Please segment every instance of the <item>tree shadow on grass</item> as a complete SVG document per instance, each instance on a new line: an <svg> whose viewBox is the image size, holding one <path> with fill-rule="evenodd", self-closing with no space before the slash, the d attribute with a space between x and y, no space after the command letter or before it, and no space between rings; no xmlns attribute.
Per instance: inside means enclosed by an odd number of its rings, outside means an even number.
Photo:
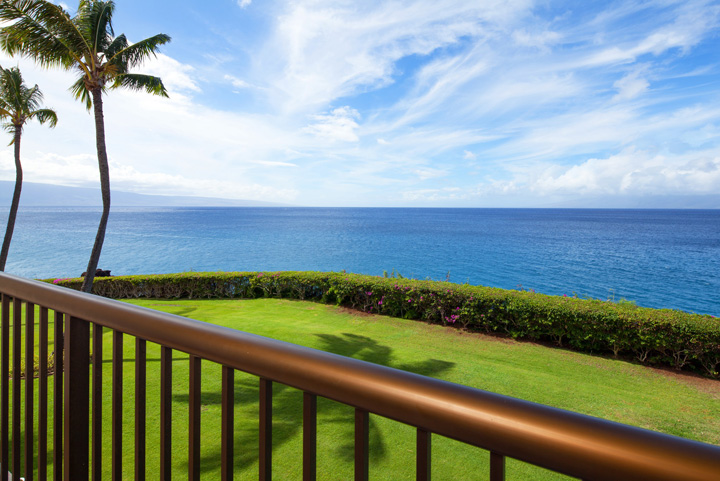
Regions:
<svg viewBox="0 0 720 481"><path fill-rule="evenodd" d="M321 344L318 349L427 376L437 376L453 368L455 363L434 359L405 363L396 360L391 347L384 345L369 337L348 333L340 335L318 334ZM235 377L234 399L236 408L234 441L235 449L235 471L242 471L250 468L258 463L258 437L259 381L257 377L238 372ZM303 392L278 383L273 383L273 424L272 429L273 451L301 434L302 426ZM338 457L350 463L354 460L354 409L346 405L322 398L318 402L318 426L334 426L333 443L327 455ZM381 459L389 455L383 435L372 415L370 421L370 452L373 459ZM201 462L201 472L216 471L219 467L221 449L218 432L218 442L216 446L204 446ZM220 390L201 393L201 406L220 405L222 394ZM186 404L190 401L188 394L177 394L172 397L176 402Z"/></svg>

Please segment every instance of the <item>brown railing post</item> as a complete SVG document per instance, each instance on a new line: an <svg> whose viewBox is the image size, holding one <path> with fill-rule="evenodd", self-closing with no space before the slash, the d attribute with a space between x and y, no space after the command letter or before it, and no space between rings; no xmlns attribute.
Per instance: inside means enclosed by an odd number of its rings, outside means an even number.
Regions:
<svg viewBox="0 0 720 481"><path fill-rule="evenodd" d="M368 481L369 477L369 412L356 407L355 414L355 481Z"/></svg>
<svg viewBox="0 0 720 481"><path fill-rule="evenodd" d="M317 435L317 396L308 392L303 392L303 481L316 481Z"/></svg>
<svg viewBox="0 0 720 481"><path fill-rule="evenodd" d="M123 412L123 364L124 360L123 339L123 333L116 330L113 333L112 383L112 419L111 438L112 452L111 469L113 481L122 481L122 464Z"/></svg>
<svg viewBox="0 0 720 481"><path fill-rule="evenodd" d="M55 365L54 370L53 415L53 481L62 481L63 469L63 411L64 362L64 314L55 310L54 317L54 361Z"/></svg>
<svg viewBox="0 0 720 481"><path fill-rule="evenodd" d="M189 435L188 450L189 461L188 462L188 479L192 481L199 481L200 477L200 470L201 410L201 358L190 354L189 363L189 413L188 420L189 424L188 431Z"/></svg>
<svg viewBox="0 0 720 481"><path fill-rule="evenodd" d="M47 478L47 452L48 440L47 436L48 428L48 351L48 308L40 306L40 311L38 344L39 342L39 370L38 393L39 402L38 405L38 480L45 481Z"/></svg>
<svg viewBox="0 0 720 481"><path fill-rule="evenodd" d="M431 433L418 427L417 431L416 450L417 448L416 458L416 481L430 481L431 477Z"/></svg>
<svg viewBox="0 0 720 481"><path fill-rule="evenodd" d="M270 481L272 478L272 404L273 386L272 381L264 378L260 378L259 383L259 477L260 481Z"/></svg>
<svg viewBox="0 0 720 481"><path fill-rule="evenodd" d="M221 430L221 477L222 481L232 481L234 470L234 369L223 365L222 369Z"/></svg>
<svg viewBox="0 0 720 481"><path fill-rule="evenodd" d="M17 477L21 471L21 408L21 330L21 324L22 300L14 297L13 304L13 331L12 352L13 362L12 375L13 379L12 386L12 457L11 472Z"/></svg>
<svg viewBox="0 0 720 481"><path fill-rule="evenodd" d="M8 479L9 467L9 377L9 340L10 318L10 306L11 298L4 293L2 296L2 308L0 334L0 371L0 415L0 473L3 479Z"/></svg>
<svg viewBox="0 0 720 481"><path fill-rule="evenodd" d="M146 341L138 337L136 341L135 380L135 481L145 481L146 461L146 358Z"/></svg>
<svg viewBox="0 0 720 481"><path fill-rule="evenodd" d="M102 326L97 323L93 325L92 384L92 481L100 481L102 477L102 383L103 356L102 352L103 332Z"/></svg>
<svg viewBox="0 0 720 481"><path fill-rule="evenodd" d="M172 349L164 346L161 349L161 382L160 405L160 477L161 481L170 481L172 472L171 466L172 441Z"/></svg>
<svg viewBox="0 0 720 481"><path fill-rule="evenodd" d="M490 456L490 481L505 481L505 457L501 455L491 451Z"/></svg>
<svg viewBox="0 0 720 481"><path fill-rule="evenodd" d="M33 303L26 303L25 336L25 423L24 427L25 431L25 456L24 465L25 481L33 481L34 441L34 315L35 307Z"/></svg>
<svg viewBox="0 0 720 481"><path fill-rule="evenodd" d="M71 316L67 322L65 337L66 372L65 377L65 414L64 418L65 464L65 481L87 481L89 477L89 418L90 372L89 368L90 342L90 326L88 322Z"/></svg>

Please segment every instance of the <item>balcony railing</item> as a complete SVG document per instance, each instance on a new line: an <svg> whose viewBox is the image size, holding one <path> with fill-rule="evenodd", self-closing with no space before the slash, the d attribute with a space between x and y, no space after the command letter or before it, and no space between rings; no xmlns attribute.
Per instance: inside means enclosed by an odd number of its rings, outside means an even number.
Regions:
<svg viewBox="0 0 720 481"><path fill-rule="evenodd" d="M101 480L103 463L110 461L113 481L122 479L123 398L123 335L135 337L135 453L146 453L146 342L161 345L159 463L160 479L170 480L172 459L187 457L188 480L200 479L200 399L201 359L222 365L221 479L232 480L234 464L234 377L236 369L259 377L259 480L272 479L272 395L275 382L303 391L302 479L316 479L317 397L328 398L355 408L354 472L356 481L369 479L369 413L383 416L417 428L416 479L430 480L432 434L448 437L490 452L489 480L505 479L505 458L512 458L585 480L720 480L720 447L607 421L332 354L8 275L0 274L1 311L0 340L0 479L34 479L47 480L47 465L52 465L53 480ZM174 350L189 354L188 446L172 446L172 360ZM113 331L111 423L112 449L111 460L102 460L102 335L105 328ZM53 315L55 361L52 396L48 397L48 325ZM33 402L20 403L23 390L25 400L34 400L33 365L36 323L39 335L38 346L39 368L37 414ZM145 454L135 456L135 479L145 480ZM49 405L52 409L53 437L48 439ZM22 349L23 304L25 315L25 345ZM36 420L38 439L32 439ZM52 464L48 459L49 446L52 451Z"/></svg>

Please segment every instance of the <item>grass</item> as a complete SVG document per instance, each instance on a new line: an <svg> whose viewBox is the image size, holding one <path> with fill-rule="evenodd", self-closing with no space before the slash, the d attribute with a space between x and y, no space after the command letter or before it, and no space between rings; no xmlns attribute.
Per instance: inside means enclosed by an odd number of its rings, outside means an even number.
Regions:
<svg viewBox="0 0 720 481"><path fill-rule="evenodd" d="M138 300L131 303L217 324L561 408L710 443L720 444L720 382L663 372L625 362L480 335L407 320L361 314L332 306L288 300L261 299L253 300ZM353 409L322 398L318 403L318 479L352 479ZM371 414L371 478L376 479L414 479L414 429ZM300 479L302 392L276 384L274 408L274 479ZM236 373L235 479L257 478L257 377ZM219 479L220 367L203 361L202 384L202 479ZM433 478L439 480L471 479L488 476L489 453L437 436L433 437ZM187 478L187 354L175 353L173 380L173 410L174 480ZM159 450L159 347L148 343L148 428L147 453L148 479L158 479ZM124 430L123 451L124 479L133 478L134 439L134 340L126 336L124 347ZM111 458L110 433L110 397L112 334L107 329L104 335L104 477L108 478ZM508 461L508 479L566 479L559 475L515 461Z"/></svg>

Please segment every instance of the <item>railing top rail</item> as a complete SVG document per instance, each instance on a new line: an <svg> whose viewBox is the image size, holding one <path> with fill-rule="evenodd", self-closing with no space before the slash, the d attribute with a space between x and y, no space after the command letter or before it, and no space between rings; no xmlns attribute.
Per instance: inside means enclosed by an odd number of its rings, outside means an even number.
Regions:
<svg viewBox="0 0 720 481"><path fill-rule="evenodd" d="M629 426L492 393L403 371L136 306L6 274L0 273L0 292L135 336L387 417L517 459L583 479L611 480L632 479L703 480L720 478L720 447Z"/></svg>

